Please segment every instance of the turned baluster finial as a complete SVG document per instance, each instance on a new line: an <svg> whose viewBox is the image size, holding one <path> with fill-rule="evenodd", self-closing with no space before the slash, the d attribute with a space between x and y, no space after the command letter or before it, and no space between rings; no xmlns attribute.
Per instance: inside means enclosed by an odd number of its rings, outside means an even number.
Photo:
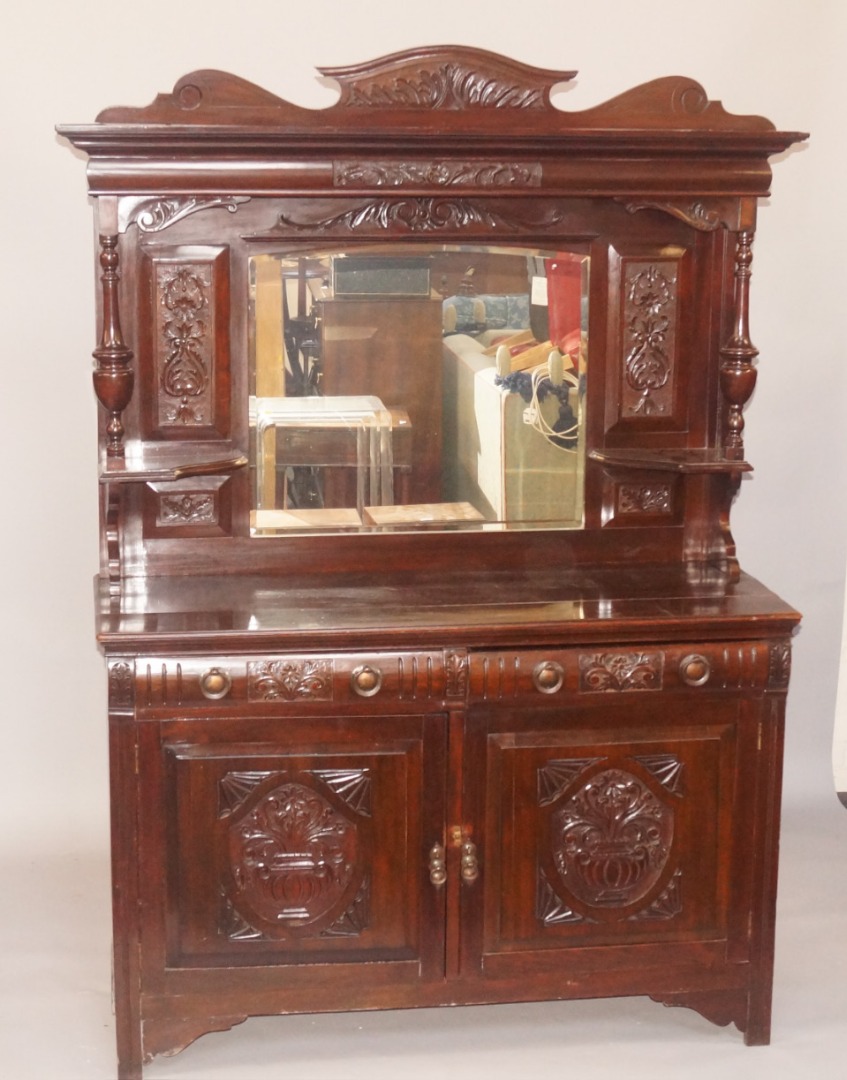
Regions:
<svg viewBox="0 0 847 1080"><path fill-rule="evenodd" d="M124 342L120 324L118 289L119 271L118 235L100 235L100 256L102 296L102 330L99 347L92 352L98 366L93 374L94 387L99 401L110 414L106 429L107 439L106 451L108 456L124 457L123 437L124 427L121 414L131 400L134 378L131 362L134 355Z"/></svg>
<svg viewBox="0 0 847 1080"><path fill-rule="evenodd" d="M726 457L732 460L742 460L744 455L743 436L744 423L743 410L755 387L757 372L753 364L759 352L750 339L749 330L749 287L751 272L753 235L751 231L741 231L738 236L735 258L733 308L733 333L728 343L720 350L723 362L720 371L720 385L724 399L728 406L725 424L724 443Z"/></svg>

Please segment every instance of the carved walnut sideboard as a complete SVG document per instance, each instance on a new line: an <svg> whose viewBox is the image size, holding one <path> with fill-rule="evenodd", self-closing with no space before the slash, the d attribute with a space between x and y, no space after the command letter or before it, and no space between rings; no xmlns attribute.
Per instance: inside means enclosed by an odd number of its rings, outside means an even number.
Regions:
<svg viewBox="0 0 847 1080"><path fill-rule="evenodd" d="M728 519L744 471L743 412L757 376L747 308L757 199L770 192L769 157L803 138L757 117L731 115L688 78L661 78L581 113L553 107L550 89L573 78L467 48L413 50L354 67L323 70L341 86L338 104L319 112L296 107L230 74L196 71L144 108L109 108L92 124L58 129L86 154L99 232L98 342L93 380L101 406L102 560L98 639L108 659L113 831L115 982L120 1077L140 1077L143 1062L258 1014L644 994L739 1027L750 1045L769 1041L783 717L796 612L740 570Z"/></svg>

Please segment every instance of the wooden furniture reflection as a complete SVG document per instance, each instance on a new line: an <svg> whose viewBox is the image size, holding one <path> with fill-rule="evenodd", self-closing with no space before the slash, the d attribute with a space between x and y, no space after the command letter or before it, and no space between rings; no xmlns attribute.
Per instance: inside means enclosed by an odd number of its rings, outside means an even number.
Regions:
<svg viewBox="0 0 847 1080"><path fill-rule="evenodd" d="M757 375L747 316L757 198L770 193L769 158L803 137L756 117L731 115L687 78L658 79L580 114L552 108L550 87L569 78L471 49L419 49L348 69L322 69L342 87L336 106L312 113L222 72L193 72L147 107L106 109L94 124L59 129L89 156L89 184L97 206L101 280L95 386L101 405L102 560L98 638L109 662L116 1016L120 1078L139 1078L143 1062L256 1014L643 994L740 1028L751 1045L769 1041L783 721L796 612L740 570L728 517L744 471L743 412ZM402 244L574 249L590 263L583 528L506 529L475 521L438 528L250 536L248 262L258 252L389 250ZM410 501L435 503L442 393L439 303L425 298L326 302L322 319L325 394L368 393L408 411L414 438Z"/></svg>
<svg viewBox="0 0 847 1080"><path fill-rule="evenodd" d="M441 497L442 398L441 391L441 302L428 296L407 298L333 298L321 302L322 354L322 391L325 395L368 393L381 397L387 407L405 410L411 427L411 468L405 501L417 503L439 501ZM345 496L333 486L334 478L329 477L328 501L329 505L349 505L349 494Z"/></svg>

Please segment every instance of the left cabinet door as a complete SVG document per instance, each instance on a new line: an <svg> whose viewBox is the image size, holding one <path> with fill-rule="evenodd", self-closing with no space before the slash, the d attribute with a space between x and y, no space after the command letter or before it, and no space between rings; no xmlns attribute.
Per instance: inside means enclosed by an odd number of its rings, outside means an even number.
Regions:
<svg viewBox="0 0 847 1080"><path fill-rule="evenodd" d="M144 989L162 1004L173 994L208 993L243 986L250 1013L324 1010L378 1004L381 990L441 978L444 970L444 890L430 882L429 853L444 834L445 725L443 716L265 716L250 719L180 720L144 724L141 755L142 941Z"/></svg>

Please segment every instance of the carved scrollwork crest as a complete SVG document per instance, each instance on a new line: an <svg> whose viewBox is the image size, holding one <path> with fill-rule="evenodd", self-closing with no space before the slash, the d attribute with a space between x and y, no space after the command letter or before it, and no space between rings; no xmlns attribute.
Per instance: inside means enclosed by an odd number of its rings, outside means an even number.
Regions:
<svg viewBox="0 0 847 1080"><path fill-rule="evenodd" d="M119 231L123 232L134 223L142 233L159 233L192 214L211 209L224 209L231 213L237 212L239 205L250 201L250 196L176 197L135 198L129 197L121 199L119 205Z"/></svg>
<svg viewBox="0 0 847 1080"><path fill-rule="evenodd" d="M340 107L458 110L473 109L551 109L549 94L553 85L573 79L575 72L538 69L488 52L453 47L447 57L444 49L434 48L394 54L369 63L350 67L320 68L322 74L336 79L341 85Z"/></svg>

